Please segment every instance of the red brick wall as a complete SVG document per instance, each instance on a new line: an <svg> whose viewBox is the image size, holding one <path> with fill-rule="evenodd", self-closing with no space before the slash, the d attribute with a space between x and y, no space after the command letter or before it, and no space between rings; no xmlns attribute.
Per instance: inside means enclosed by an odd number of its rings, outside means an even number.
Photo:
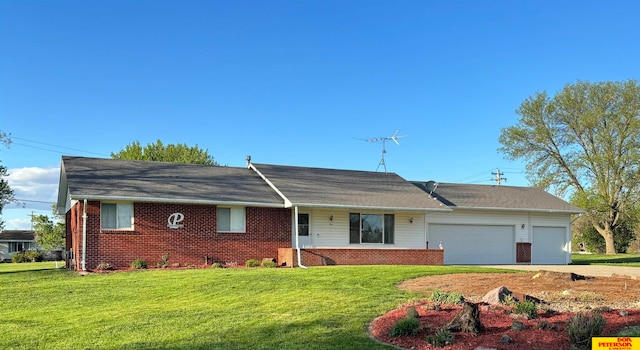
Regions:
<svg viewBox="0 0 640 350"><path fill-rule="evenodd" d="M444 265L444 250L436 249L344 249L326 249L301 249L301 254L302 264L308 266L337 265ZM281 265L284 259L290 259L293 261L287 261L287 266L297 266L297 250L288 248L278 250L279 259L278 264Z"/></svg>
<svg viewBox="0 0 640 350"><path fill-rule="evenodd" d="M195 265L201 265L217 261L242 265L249 259L277 258L277 249L291 246L291 210L282 208L246 208L246 233L216 233L216 207L208 205L146 203L134 203L134 231L100 230L100 201L89 201L87 207L87 258L86 268L92 270L103 261L117 267L128 267L134 259L141 258L151 266L155 265L164 254L169 254L169 264L177 263ZM80 225L72 232L73 250L77 245L76 269L80 269L81 253L82 225L80 220ZM183 213L184 219L181 223L184 227L177 229L167 228L167 218L175 212ZM76 214L81 216L82 212L80 202Z"/></svg>

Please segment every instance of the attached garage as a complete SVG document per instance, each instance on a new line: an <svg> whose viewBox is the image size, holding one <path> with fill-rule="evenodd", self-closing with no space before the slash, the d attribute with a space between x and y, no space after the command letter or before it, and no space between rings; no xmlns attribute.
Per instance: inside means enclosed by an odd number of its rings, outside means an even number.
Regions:
<svg viewBox="0 0 640 350"><path fill-rule="evenodd" d="M474 225L452 224L428 224L428 234L429 248L435 248L442 244L444 251L444 264L448 265L485 264L513 264L515 261L515 234L513 225Z"/></svg>
<svg viewBox="0 0 640 350"><path fill-rule="evenodd" d="M566 231L566 227L550 227L534 226L532 234L532 243L531 252L532 264L566 264L566 243L567 245Z"/></svg>

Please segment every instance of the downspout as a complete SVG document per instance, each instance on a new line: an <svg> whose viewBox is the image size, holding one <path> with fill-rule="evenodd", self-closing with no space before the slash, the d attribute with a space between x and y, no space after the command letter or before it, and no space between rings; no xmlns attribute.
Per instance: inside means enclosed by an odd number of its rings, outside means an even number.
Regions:
<svg viewBox="0 0 640 350"><path fill-rule="evenodd" d="M299 245L299 238L298 217L298 206L294 206L294 228L295 239L297 254L297 262L299 267L306 269L307 267L302 264L301 259L301 251Z"/></svg>
<svg viewBox="0 0 640 350"><path fill-rule="evenodd" d="M82 271L86 271L86 251L87 223L87 199L84 199L83 210L83 222L82 243L82 256L81 265Z"/></svg>

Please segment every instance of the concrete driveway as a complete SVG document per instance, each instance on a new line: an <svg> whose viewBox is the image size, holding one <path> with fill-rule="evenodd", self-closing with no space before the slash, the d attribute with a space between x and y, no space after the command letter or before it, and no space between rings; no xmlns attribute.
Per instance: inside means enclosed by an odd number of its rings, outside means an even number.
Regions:
<svg viewBox="0 0 640 350"><path fill-rule="evenodd" d="M609 277L613 275L625 276L629 276L633 278L640 278L640 267L633 267L614 265L485 265L484 267L504 269L509 269L527 271L548 271L574 273L585 276L600 276Z"/></svg>

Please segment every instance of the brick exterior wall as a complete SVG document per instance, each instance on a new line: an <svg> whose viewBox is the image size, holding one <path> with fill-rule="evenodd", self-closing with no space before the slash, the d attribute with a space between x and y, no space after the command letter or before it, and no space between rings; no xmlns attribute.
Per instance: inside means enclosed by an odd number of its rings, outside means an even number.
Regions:
<svg viewBox="0 0 640 350"><path fill-rule="evenodd" d="M129 267L132 261L138 258L145 260L149 266L155 265L164 254L169 254L169 264L176 263L194 265L210 264L214 262L236 263L242 265L249 259L277 258L278 248L291 247L291 210L282 208L268 208L246 207L246 233L218 233L216 229L216 206L206 205L149 203L134 203L134 230L100 230L100 201L89 201L87 207L87 238L86 269L93 270L100 262L106 262L116 267ZM72 250L74 259L67 265L77 270L81 270L82 250L82 201L73 206L67 216L67 250ZM167 220L170 215L177 212L184 214L183 228L173 229L167 227Z"/></svg>
<svg viewBox="0 0 640 350"><path fill-rule="evenodd" d="M341 265L444 265L444 250L436 249L361 249L355 248L347 249L320 248L318 249L301 249L301 254L302 264L306 266ZM297 266L297 253L296 249L283 248L278 250L278 264L281 265L285 261L287 266Z"/></svg>

